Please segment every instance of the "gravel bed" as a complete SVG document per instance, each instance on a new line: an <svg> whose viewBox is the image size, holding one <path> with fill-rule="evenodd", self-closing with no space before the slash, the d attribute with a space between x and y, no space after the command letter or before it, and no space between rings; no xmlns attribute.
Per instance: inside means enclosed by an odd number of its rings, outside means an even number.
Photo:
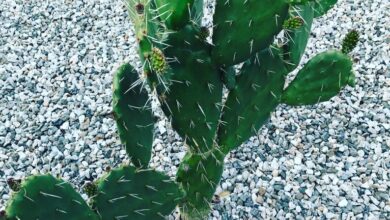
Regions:
<svg viewBox="0 0 390 220"><path fill-rule="evenodd" d="M390 24L390 0L340 0L335 9L314 23L314 30L303 62L318 53L334 47L339 48L342 37L351 29L356 29L362 34L360 43L352 54L358 83L355 88L346 88L341 95L326 103L297 108L281 105L273 115L270 122L240 148L228 155L222 181L219 186L210 219L390 219ZM137 49L132 28L123 2L108 0L1 0L0 5L0 210L11 195L5 181L8 177L19 178L34 174L50 172L71 182L78 187L104 174L106 168L129 162L120 143L111 113L112 72L125 61L139 66ZM153 101L156 117L160 118L156 126L157 137L154 143L154 153L151 166L173 177L184 151L180 138L170 127ZM204 23L209 23L211 18L205 18ZM206 7L212 11L212 3Z"/></svg>

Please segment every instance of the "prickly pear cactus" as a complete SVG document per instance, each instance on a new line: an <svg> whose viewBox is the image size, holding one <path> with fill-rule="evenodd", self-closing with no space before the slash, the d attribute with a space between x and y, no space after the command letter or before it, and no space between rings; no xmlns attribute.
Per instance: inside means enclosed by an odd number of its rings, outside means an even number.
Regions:
<svg viewBox="0 0 390 220"><path fill-rule="evenodd" d="M279 104L284 103L292 106L314 104L329 100L340 92L347 85L353 86L355 78L352 69L352 62L348 55L358 41L358 33L351 32L342 43L342 51L330 50L317 55L307 62L292 82L286 88L285 81L287 75L299 66L310 36L313 20L324 14L336 4L338 0L228 0L216 0L212 31L199 25L199 17L203 14L201 8L203 0L168 1L164 0L140 1L128 0L130 15L135 25L136 32L148 40L148 47L140 40L141 59L146 80L151 89L157 95L164 112L170 119L172 126L183 139L188 148L188 152L179 167L177 178L180 187L186 192L179 204L182 216L186 219L205 219L210 208L210 202L223 170L223 159L231 150L235 149L258 131L268 120L271 114ZM141 4L147 6L149 10L137 14L133 12ZM285 37L282 43L274 44L277 35ZM223 87L227 87L227 100L223 100ZM145 25L139 25L140 18L144 19L142 24L151 24L150 29ZM244 63L237 71L235 64ZM211 32L211 42L206 41Z"/></svg>
<svg viewBox="0 0 390 220"><path fill-rule="evenodd" d="M211 200L222 175L225 156L255 134L267 121L278 105L283 103L293 106L315 104L328 100L340 93L345 86L354 86L355 78L352 69L353 63L349 55L360 39L356 31L350 32L343 41L341 51L331 49L315 56L305 63L291 83L285 85L287 76L299 66L310 36L313 20L327 12L336 4L337 0L216 0L213 30L200 26L204 0L126 0L126 5L133 22L143 71L138 74L130 64L124 64L114 75L113 107L120 139L125 146L127 153L135 167L126 166L113 170L96 182L85 184L84 191L90 198L92 209L85 203L69 184L47 175L31 177L21 184L13 179L8 184L16 191L5 212L0 212L0 218L29 220L62 219L92 220L133 219L137 220L164 219L177 205L184 220L206 220L211 207ZM178 169L175 182L161 173L148 168L153 142L153 117L148 97L157 95L163 111L170 120L173 128L183 138L188 151ZM277 36L283 36L284 40L274 41Z"/></svg>

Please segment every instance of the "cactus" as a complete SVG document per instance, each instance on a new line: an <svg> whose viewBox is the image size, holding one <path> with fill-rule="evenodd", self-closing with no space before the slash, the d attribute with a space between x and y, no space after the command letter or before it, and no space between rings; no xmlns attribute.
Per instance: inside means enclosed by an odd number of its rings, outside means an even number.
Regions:
<svg viewBox="0 0 390 220"><path fill-rule="evenodd" d="M114 76L113 107L120 139L126 147L126 151L135 167L125 166L113 170L95 182L85 184L84 191L90 198L91 210L69 184L48 175L31 177L21 184L11 178L8 185L16 191L5 212L0 212L0 219L100 219L104 220L119 219L164 219L178 204L182 218L186 220L207 219L214 193L222 175L225 156L255 134L268 120L272 112L282 103L293 106L314 104L329 100L340 92L347 85L353 86L355 82L351 59L348 55L356 45L359 37L356 31L350 32L343 41L341 51L331 50L318 54L308 61L289 84L285 86L287 75L299 66L309 38L313 19L323 14L335 5L336 0L216 0L212 42L208 42L210 30L200 26L203 0L126 0L130 16L134 24L142 66L141 75L129 64L122 65ZM148 91L157 96L163 111L169 118L173 128L184 140L189 149L178 168L175 182L163 174L148 168L153 140L153 116L150 105ZM280 34L285 37L282 44L274 43L274 39Z"/></svg>

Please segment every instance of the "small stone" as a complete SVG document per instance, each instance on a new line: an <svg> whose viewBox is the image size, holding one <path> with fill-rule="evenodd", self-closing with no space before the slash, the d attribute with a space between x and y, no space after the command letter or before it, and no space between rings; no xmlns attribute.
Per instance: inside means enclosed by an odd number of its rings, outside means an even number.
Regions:
<svg viewBox="0 0 390 220"><path fill-rule="evenodd" d="M346 207L348 205L348 201L344 198L340 201L339 200L338 206L341 207Z"/></svg>

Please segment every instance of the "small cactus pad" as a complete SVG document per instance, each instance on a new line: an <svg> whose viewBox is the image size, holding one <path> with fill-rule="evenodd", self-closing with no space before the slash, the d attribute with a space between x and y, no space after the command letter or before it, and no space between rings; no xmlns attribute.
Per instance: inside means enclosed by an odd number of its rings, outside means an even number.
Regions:
<svg viewBox="0 0 390 220"><path fill-rule="evenodd" d="M138 170L134 167L127 166L112 170L107 176L101 178L97 183L99 192L96 196L92 198L92 206L100 216L102 220L113 220L117 219L126 220L154 220L163 219L172 212L182 197L182 193L176 184L167 176L152 170Z"/></svg>
<svg viewBox="0 0 390 220"><path fill-rule="evenodd" d="M210 205L209 202L213 196L217 186L218 186L223 170L224 154L216 150L201 155L188 153L187 153L182 162L177 173L177 180L186 193L186 195L180 205L181 213L184 217L184 219L199 220L203 220L210 209Z"/></svg>
<svg viewBox="0 0 390 220"><path fill-rule="evenodd" d="M309 4L292 7L290 14L291 17L299 17L303 22L302 26L296 29L287 31L285 34L288 41L283 47L284 59L285 60L287 69L291 71L296 68L299 64L304 53L310 36L311 28L314 16L314 11L311 3L307 3Z"/></svg>
<svg viewBox="0 0 390 220"><path fill-rule="evenodd" d="M196 153L209 151L213 146L221 109L220 107L222 99L222 89L223 85L220 78L218 69L214 66L208 53L208 47L198 37L184 37L193 30L186 28L174 35L167 41L172 46L165 50L167 56L171 55L175 57L170 64L169 72L172 71L171 84L168 90L158 89L159 99L165 114L172 119L172 127L177 131L179 135L185 139L192 152ZM190 50L188 46L192 46L194 50Z"/></svg>
<svg viewBox="0 0 390 220"><path fill-rule="evenodd" d="M315 104L320 102L327 101L339 93L342 88L348 84L349 85L354 86L354 76L352 70L352 61L348 56L338 51L332 50L318 54L314 57L299 71L297 75L284 92L282 97L282 101L287 104L295 106L298 105L306 105Z"/></svg>
<svg viewBox="0 0 390 220"><path fill-rule="evenodd" d="M6 209L7 220L68 220L98 220L97 216L90 208L78 193L74 190L70 184L59 179L54 178L50 175L42 175L40 176L31 176L23 182L19 191L13 195Z"/></svg>
<svg viewBox="0 0 390 220"><path fill-rule="evenodd" d="M114 77L113 107L120 138L122 142L126 147L126 150L134 165L138 167L147 166L151 157L151 152L153 137L154 121L147 91L142 87L142 83L138 77L137 73L132 66L128 64L124 64L119 68Z"/></svg>
<svg viewBox="0 0 390 220"><path fill-rule="evenodd" d="M282 29L282 25L288 14L288 10L289 6L287 0L228 0L217 0L214 19L213 42L215 46L212 52L212 56L217 63L222 65L229 66L245 61L257 52L267 47L273 42L274 38Z"/></svg>
<svg viewBox="0 0 390 220"><path fill-rule="evenodd" d="M166 24L167 28L171 29L178 30L184 26L185 26L185 24L189 22L190 18L190 14L189 13L193 3L194 3L194 0L155 0L156 7L158 11L161 20Z"/></svg>
<svg viewBox="0 0 390 220"><path fill-rule="evenodd" d="M345 54L347 54L351 52L356 46L359 40L359 34L356 30L352 30L347 34L343 40L342 45L342 52Z"/></svg>
<svg viewBox="0 0 390 220"><path fill-rule="evenodd" d="M338 0L315 0L314 3L314 15L315 17L319 17L325 14L336 4Z"/></svg>
<svg viewBox="0 0 390 220"><path fill-rule="evenodd" d="M223 109L222 122L219 128L218 135L218 145L222 147L222 151L226 153L235 148L251 136L256 133L259 128L266 122L272 112L279 103L284 84L284 77L287 71L284 66L278 50L265 50L244 64L238 77L235 89L231 90L228 96L227 100Z"/></svg>

